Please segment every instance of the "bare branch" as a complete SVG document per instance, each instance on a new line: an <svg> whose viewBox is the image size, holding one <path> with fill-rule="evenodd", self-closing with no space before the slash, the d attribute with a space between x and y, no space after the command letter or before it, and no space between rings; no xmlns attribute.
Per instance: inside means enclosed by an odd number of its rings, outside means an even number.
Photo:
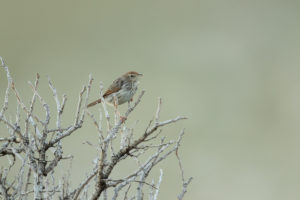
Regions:
<svg viewBox="0 0 300 200"><path fill-rule="evenodd" d="M162 102L161 98L158 99L158 104L155 120L155 124L157 125L159 123L160 115L161 106Z"/></svg>
<svg viewBox="0 0 300 200"><path fill-rule="evenodd" d="M91 174L82 182L78 188L79 189L74 190L71 194L71 195L74 194L73 200L77 200L77 199L82 191L88 184L92 179L93 178L97 175L97 170L96 170Z"/></svg>
<svg viewBox="0 0 300 200"><path fill-rule="evenodd" d="M8 107L8 99L9 91L11 87L12 83L12 79L10 75L10 73L7 66L6 65L2 57L0 55L0 59L1 65L4 69L6 71L6 75L8 83L5 94L3 106L0 113L0 118L1 120L2 116L7 109Z"/></svg>
<svg viewBox="0 0 300 200"><path fill-rule="evenodd" d="M182 165L181 160L178 153L178 148L176 151L176 156L178 160L181 173L182 185L182 189L181 193L177 196L178 200L182 200L184 196L187 191L187 188L190 183L191 182L193 178L191 177L189 177L187 181L185 181L184 174L184 170Z"/></svg>
<svg viewBox="0 0 300 200"><path fill-rule="evenodd" d="M158 97L158 107L152 119L142 133L134 131L138 121L137 119L134 124L124 124L130 115L140 103L145 91L141 91L134 103L128 103L128 107L124 115L120 114L117 98L114 98L115 104L112 114L114 118L114 124L110 122L110 114L103 96L103 85L100 83L100 95L102 108L99 108L99 121L87 107L93 79L90 74L88 82L79 93L78 104L74 111L74 121L62 127L67 96L63 94L60 100L58 91L48 76L49 91L53 96L56 106L53 111L44 99L39 91L40 76L38 73L34 82L29 84L32 90L32 95L28 105L25 104L12 79L8 68L0 56L0 62L5 72L8 81L3 103L0 113L0 124L5 125L7 134L0 137L0 159L8 159L7 166L0 169L0 198L9 200L14 199L28 200L32 195L34 199L41 200L59 199L64 200L90 199L95 200L100 198L104 200L111 199L131 199L142 200L148 191L149 200L157 200L163 176L162 168L158 180L150 182L148 176L159 163L167 159L172 153L176 153L181 173L182 190L178 196L178 200L182 199L192 178L185 180L182 164L178 152L184 132L183 130L176 141L167 140L165 136L161 136L162 130L166 126L188 118L180 116L163 121L160 120L162 100ZM67 138L81 128L86 120L85 115L88 115L99 136L99 144L87 142L97 150L97 156L93 159L94 167L78 185L72 188L71 183L72 176L70 173L60 176L57 169L63 168L60 161L73 158L73 155L65 155L63 151L64 147L62 140ZM123 177L111 172L125 159L133 159L138 163L134 169ZM7 114L9 100L8 96L12 89L17 102L15 121ZM39 102L42 106L41 110L45 115L45 119L41 119L39 115L40 111L37 106ZM17 176L10 172L16 168ZM52 125L49 119L56 119Z"/></svg>
<svg viewBox="0 0 300 200"><path fill-rule="evenodd" d="M157 200L158 195L160 186L162 181L163 173L163 171L164 170L160 169L160 175L159 180L156 187L157 187L155 194L153 198L153 200Z"/></svg>
<svg viewBox="0 0 300 200"><path fill-rule="evenodd" d="M79 98L77 110L76 114L75 121L74 125L77 126L75 125L79 124L79 118L81 107L82 101L82 97L85 91L86 91L86 87L84 86L79 95Z"/></svg>

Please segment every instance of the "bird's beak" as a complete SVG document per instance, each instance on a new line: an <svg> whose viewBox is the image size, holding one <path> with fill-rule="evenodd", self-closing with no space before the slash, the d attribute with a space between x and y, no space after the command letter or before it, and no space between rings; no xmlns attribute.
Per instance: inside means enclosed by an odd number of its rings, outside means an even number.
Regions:
<svg viewBox="0 0 300 200"><path fill-rule="evenodd" d="M143 76L143 74L138 74L139 76Z"/></svg>

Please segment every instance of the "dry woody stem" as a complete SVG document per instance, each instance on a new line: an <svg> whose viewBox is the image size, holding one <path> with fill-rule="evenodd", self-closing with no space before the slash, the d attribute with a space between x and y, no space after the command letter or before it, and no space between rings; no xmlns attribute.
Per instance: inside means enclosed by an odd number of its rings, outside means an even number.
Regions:
<svg viewBox="0 0 300 200"><path fill-rule="evenodd" d="M169 172L160 168L160 174L157 180L149 180L149 176L158 164L173 155L178 159L180 179L177 184L182 186L182 190L176 193L178 200L182 200L192 179L184 177L184 169L178 151L184 135L184 130L180 131L177 140L167 140L165 136L161 135L164 127L187 118L180 115L172 119L160 120L162 101L159 97L157 110L153 111L154 117L145 128L143 132L134 132L137 123L130 127L127 123L131 113L137 109L143 109L139 105L146 91L141 92L133 103L128 102L128 108L121 119L119 108L116 101L114 110L110 113L102 96L103 84L100 85L100 94L101 102L98 106L98 113L94 114L92 109L87 108L93 83L93 79L91 75L86 83L79 92L77 106L73 108L74 116L73 122L65 126L64 110L69 108L67 103L68 97L64 94L60 96L52 80L48 77L49 92L53 97L56 107L53 111L39 92L40 75L36 74L35 81L28 84L32 91L32 96L27 106L28 100L23 99L12 78L9 69L4 60L0 57L1 72L7 76L7 87L4 93L4 99L0 111L0 124L7 129L0 137L0 199L9 200L25 200L29 199L42 200L54 199L69 200L89 199L93 200L102 199L122 199L126 200L133 199L140 200L144 199L155 200L159 199L160 187L163 182L163 175ZM64 150L63 140L68 140L83 127L83 124L96 126L94 130L98 136L98 142L94 143L88 141L84 143L90 145L98 152L91 170L84 173L85 177L80 183L72 184L72 172L62 174L62 162L69 162L71 168L73 155L65 155ZM118 177L112 173L125 159L136 161L136 168L123 177ZM14 98L17 103L17 107L11 107L9 101ZM15 120L8 114L15 112ZM44 115L40 117L41 110ZM109 119L114 119L113 124Z"/></svg>

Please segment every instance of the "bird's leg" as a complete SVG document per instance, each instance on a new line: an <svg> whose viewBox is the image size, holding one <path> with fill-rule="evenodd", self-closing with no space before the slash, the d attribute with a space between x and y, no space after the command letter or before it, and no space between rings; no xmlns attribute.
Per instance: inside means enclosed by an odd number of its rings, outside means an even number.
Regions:
<svg viewBox="0 0 300 200"><path fill-rule="evenodd" d="M115 114L115 123L117 123L117 117L121 117L121 115L118 109L118 100L114 94L114 101L113 102Z"/></svg>
<svg viewBox="0 0 300 200"><path fill-rule="evenodd" d="M120 111L118 109L118 100L114 95L114 101L115 115L116 117L119 116L122 123L124 123L127 118L121 115Z"/></svg>
<svg viewBox="0 0 300 200"><path fill-rule="evenodd" d="M120 119L123 124L125 122L127 118L124 116L120 116Z"/></svg>
<svg viewBox="0 0 300 200"><path fill-rule="evenodd" d="M123 124L127 118L123 116L119 115L122 122ZM131 102L134 100L132 99L128 101L128 109L132 108L131 107ZM119 112L119 114L120 114L120 113Z"/></svg>
<svg viewBox="0 0 300 200"><path fill-rule="evenodd" d="M132 108L131 107L131 102L133 101L132 97L130 101L128 101L128 109Z"/></svg>

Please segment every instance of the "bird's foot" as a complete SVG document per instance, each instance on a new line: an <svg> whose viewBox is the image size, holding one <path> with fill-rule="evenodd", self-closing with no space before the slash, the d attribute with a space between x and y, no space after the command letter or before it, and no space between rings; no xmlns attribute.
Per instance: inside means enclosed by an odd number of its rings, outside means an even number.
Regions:
<svg viewBox="0 0 300 200"><path fill-rule="evenodd" d="M121 116L120 117L121 123L124 123L127 119L127 117Z"/></svg>

